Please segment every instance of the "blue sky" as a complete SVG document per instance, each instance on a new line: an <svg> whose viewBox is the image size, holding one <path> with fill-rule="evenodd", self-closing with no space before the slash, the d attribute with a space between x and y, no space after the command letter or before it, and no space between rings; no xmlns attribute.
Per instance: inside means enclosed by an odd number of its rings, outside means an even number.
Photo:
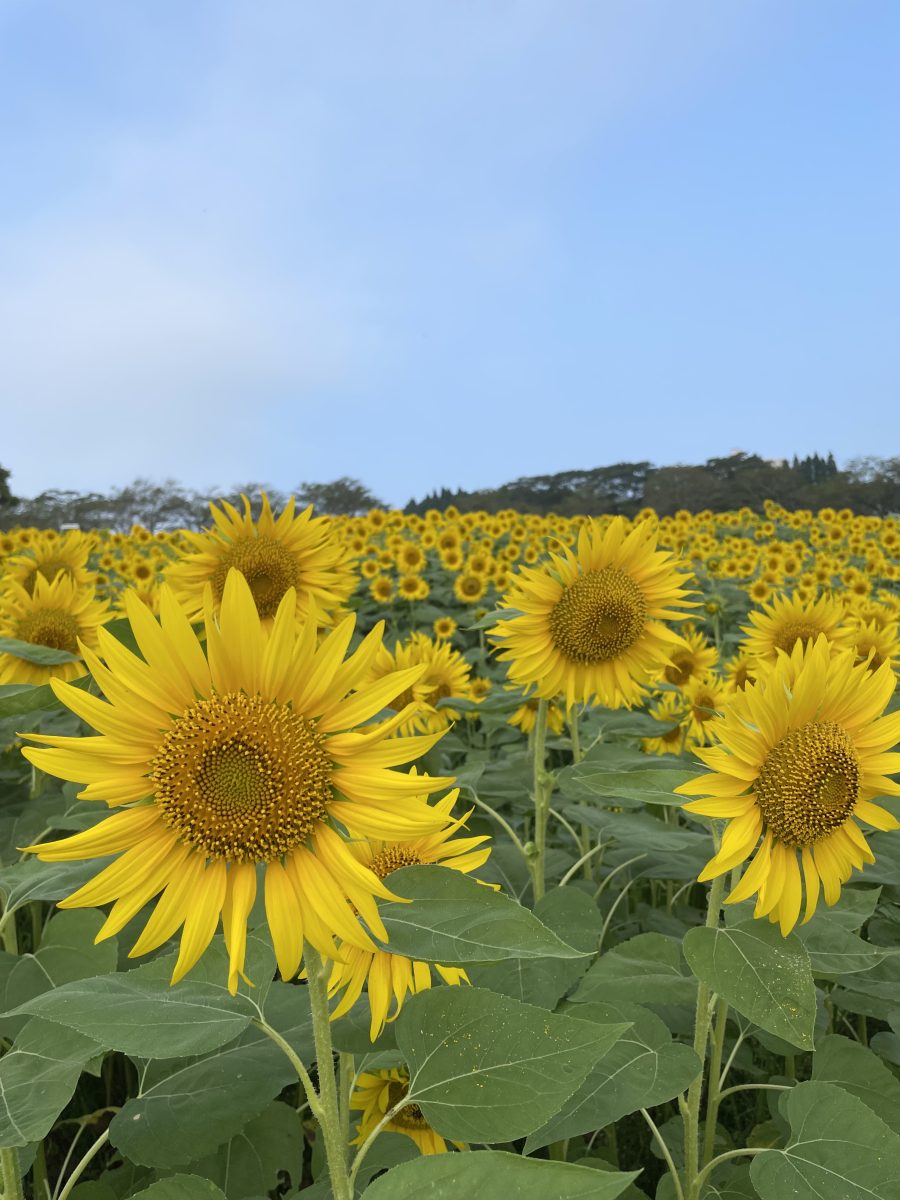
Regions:
<svg viewBox="0 0 900 1200"><path fill-rule="evenodd" d="M0 454L20 495L55 486L104 489L142 475L201 487L264 479L280 487L352 474L393 504L440 486L484 487L519 476L623 461L692 462L739 447L772 457L832 450L838 458L900 452L900 6L893 0L487 0L170 2L0 0L0 334L4 422Z"/></svg>

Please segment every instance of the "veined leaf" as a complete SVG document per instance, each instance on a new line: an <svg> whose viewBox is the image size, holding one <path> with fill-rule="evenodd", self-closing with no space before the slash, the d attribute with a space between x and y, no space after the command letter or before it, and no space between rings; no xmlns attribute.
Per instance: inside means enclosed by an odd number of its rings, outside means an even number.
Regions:
<svg viewBox="0 0 900 1200"><path fill-rule="evenodd" d="M739 1012L761 1028L803 1049L812 1050L816 1007L815 989L808 954L795 933L784 939L776 926L764 921L751 920L728 928L697 928L689 930L684 939L684 954L694 974Z"/></svg>
<svg viewBox="0 0 900 1200"><path fill-rule="evenodd" d="M421 993L406 1002L396 1023L397 1045L409 1068L408 1100L419 1105L429 1124L448 1139L486 1143L506 1141L526 1135L545 1122L580 1085L591 1068L627 1030L627 1022L602 1025L552 1013L478 988L439 988Z"/></svg>
<svg viewBox="0 0 900 1200"><path fill-rule="evenodd" d="M388 950L415 959L447 965L497 961L509 958L534 959L577 959L585 957L584 953L567 945L541 923L528 909L457 871L433 866L406 867L389 875L388 885L396 894L410 898L413 903L403 904L390 902L380 905L380 912L389 936Z"/></svg>
<svg viewBox="0 0 900 1200"><path fill-rule="evenodd" d="M80 655L54 648L37 645L17 639L8 637L0 637L0 653L5 653L33 664L46 666L57 665L80 661Z"/></svg>

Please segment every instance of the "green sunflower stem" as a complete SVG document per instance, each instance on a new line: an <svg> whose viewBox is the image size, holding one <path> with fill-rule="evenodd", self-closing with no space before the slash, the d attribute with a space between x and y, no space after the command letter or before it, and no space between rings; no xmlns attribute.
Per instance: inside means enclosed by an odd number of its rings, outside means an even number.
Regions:
<svg viewBox="0 0 900 1200"><path fill-rule="evenodd" d="M583 859L582 868L583 877L588 881L594 881L594 863L590 854L593 837L590 827L582 822L580 832L580 840ZM579 719L580 713L573 711L568 718L568 722L571 744L573 765L582 761L583 755L580 739Z"/></svg>
<svg viewBox="0 0 900 1200"><path fill-rule="evenodd" d="M703 1156L704 1165L712 1159L715 1145L715 1137L721 1093L720 1084L725 1037L729 1008L728 1004L721 997L717 1000L709 1072L709 1078L707 1094Z"/></svg>
<svg viewBox="0 0 900 1200"><path fill-rule="evenodd" d="M14 1148L0 1149L0 1172L2 1172L2 1200L23 1200L23 1193L19 1165L18 1151Z"/></svg>
<svg viewBox="0 0 900 1200"><path fill-rule="evenodd" d="M700 981L698 985L693 1049L704 1066L689 1088L685 1118L685 1195L688 1200L699 1200L701 1178L699 1132L701 1101L704 1087L706 1052L711 1022L711 994L708 985ZM724 873L713 880L710 887L706 920L706 928L714 928L718 925L725 888L725 878Z"/></svg>
<svg viewBox="0 0 900 1200"><path fill-rule="evenodd" d="M539 699L532 741L533 759L533 791L535 819L533 852L529 855L529 867L531 872L534 902L539 901L545 893L546 836L549 814L551 787L546 771L546 752L545 748L548 714L548 700Z"/></svg>
<svg viewBox="0 0 900 1200"><path fill-rule="evenodd" d="M352 1200L352 1187L347 1166L348 1140L343 1129L343 1107L336 1081L327 992L328 962L315 950L307 945L306 955L308 983L316 1057L318 1081L318 1118L324 1142L327 1166L334 1200Z"/></svg>

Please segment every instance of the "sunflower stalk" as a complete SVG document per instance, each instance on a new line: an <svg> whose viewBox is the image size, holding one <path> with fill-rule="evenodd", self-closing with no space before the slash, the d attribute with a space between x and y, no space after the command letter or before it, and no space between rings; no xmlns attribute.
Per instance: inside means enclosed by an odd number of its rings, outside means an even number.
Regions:
<svg viewBox="0 0 900 1200"><path fill-rule="evenodd" d="M2 1200L23 1200L23 1193L19 1167L18 1151L14 1148L0 1149L0 1172L2 1172Z"/></svg>
<svg viewBox="0 0 900 1200"><path fill-rule="evenodd" d="M328 962L316 951L307 945L308 985L317 1067L318 1086L316 1106L311 1105L321 1129L325 1146L326 1159L334 1200L352 1200L353 1191L347 1166L348 1140L343 1125L343 1097L339 1097L335 1070L327 992Z"/></svg>
<svg viewBox="0 0 900 1200"><path fill-rule="evenodd" d="M685 1119L684 1141L685 1147L685 1193L687 1200L699 1200L701 1182L699 1132L701 1100L706 1076L706 1053L711 1021L711 995L709 986L700 980L698 985L693 1048L703 1066L688 1091ZM715 928L718 924L725 887L725 876L721 875L712 880L709 893L707 914L705 924L707 928Z"/></svg>
<svg viewBox="0 0 900 1200"><path fill-rule="evenodd" d="M529 857L529 868L531 873L533 896L535 903L541 899L545 893L546 847L546 836L552 787L552 779L546 771L546 738L548 715L548 701L540 698L533 733L533 767L534 831L533 850Z"/></svg>

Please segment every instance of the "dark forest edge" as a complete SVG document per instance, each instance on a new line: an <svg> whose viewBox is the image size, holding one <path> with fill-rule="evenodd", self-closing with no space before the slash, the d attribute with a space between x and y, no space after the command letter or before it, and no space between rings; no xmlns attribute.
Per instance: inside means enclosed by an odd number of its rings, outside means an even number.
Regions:
<svg viewBox="0 0 900 1200"><path fill-rule="evenodd" d="M746 508L761 512L767 499L790 509L847 508L858 514L883 516L900 511L900 458L855 458L839 469L832 454L773 461L738 451L697 465L656 466L644 461L520 478L493 488L471 490L443 488L405 506L404 512L422 514L431 508L443 510L452 505L461 512L513 510L541 514L623 514L631 517L647 507L664 516L683 510L693 513ZM328 483L299 483L291 494L256 481L226 489L190 490L170 479L159 483L143 479L105 493L50 490L28 500L13 496L9 471L0 467L0 526L56 527L70 522L84 528L128 529L136 523L150 530L183 527L199 529L208 523L208 502L224 498L236 503L242 493L256 498L265 489L277 510L292 493L302 507L313 503L317 512L351 516L387 506L360 481L346 476Z"/></svg>

